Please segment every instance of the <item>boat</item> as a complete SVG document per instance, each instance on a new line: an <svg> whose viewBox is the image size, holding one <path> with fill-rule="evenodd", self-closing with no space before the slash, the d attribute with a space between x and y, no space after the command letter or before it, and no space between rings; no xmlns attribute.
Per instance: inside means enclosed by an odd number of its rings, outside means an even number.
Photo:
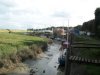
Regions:
<svg viewBox="0 0 100 75"><path fill-rule="evenodd" d="M65 64L65 59L66 53L66 49L64 49L63 53L61 50L60 55L58 58L59 65L64 66Z"/></svg>
<svg viewBox="0 0 100 75"><path fill-rule="evenodd" d="M58 58L59 65L63 65L61 66L65 65L65 60L67 48L69 45L70 44L66 41L62 41L62 45L60 49L61 49L60 52L60 56Z"/></svg>

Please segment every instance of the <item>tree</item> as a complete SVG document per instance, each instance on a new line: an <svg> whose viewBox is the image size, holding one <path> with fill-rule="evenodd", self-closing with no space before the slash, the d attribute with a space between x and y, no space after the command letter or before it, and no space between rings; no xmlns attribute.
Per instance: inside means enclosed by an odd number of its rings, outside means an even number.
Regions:
<svg viewBox="0 0 100 75"><path fill-rule="evenodd" d="M95 20L93 19L94 20L90 20L88 21L83 23L82 28L83 31L88 31L92 33L95 33Z"/></svg>
<svg viewBox="0 0 100 75"><path fill-rule="evenodd" d="M94 33L95 35L100 37L100 8L98 8L96 9L94 15L95 13L95 19L93 19L83 23L82 28L83 31L88 31Z"/></svg>
<svg viewBox="0 0 100 75"><path fill-rule="evenodd" d="M73 28L80 30L82 29L82 25L77 25L77 26Z"/></svg>
<svg viewBox="0 0 100 75"><path fill-rule="evenodd" d="M100 31L100 8L97 8L95 11L95 32L96 36L99 36L100 38L100 33L99 35Z"/></svg>
<svg viewBox="0 0 100 75"><path fill-rule="evenodd" d="M31 29L27 29L27 33L28 31L31 32L33 31L33 28Z"/></svg>
<svg viewBox="0 0 100 75"><path fill-rule="evenodd" d="M9 33L11 33L13 32L9 29L5 29L8 30Z"/></svg>

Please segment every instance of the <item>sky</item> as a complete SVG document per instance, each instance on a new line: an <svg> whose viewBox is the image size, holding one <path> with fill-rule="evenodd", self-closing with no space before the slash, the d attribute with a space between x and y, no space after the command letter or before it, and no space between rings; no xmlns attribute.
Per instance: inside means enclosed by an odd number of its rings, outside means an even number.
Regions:
<svg viewBox="0 0 100 75"><path fill-rule="evenodd" d="M0 29L21 29L34 28L32 29L44 28L54 26L68 26L68 22L69 22L69 26L74 26L81 25L84 23L82 22L88 21L92 19L94 19L94 12L96 8L100 7L100 0L0 0Z"/></svg>

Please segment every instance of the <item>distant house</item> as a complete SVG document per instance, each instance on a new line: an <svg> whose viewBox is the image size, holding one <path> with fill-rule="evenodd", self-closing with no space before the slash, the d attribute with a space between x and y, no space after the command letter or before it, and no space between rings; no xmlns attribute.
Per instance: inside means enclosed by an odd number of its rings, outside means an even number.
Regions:
<svg viewBox="0 0 100 75"><path fill-rule="evenodd" d="M62 28L58 27L60 28L55 28L53 31L55 37L59 37L62 38L65 34L66 36L66 33L64 29L65 28Z"/></svg>
<svg viewBox="0 0 100 75"><path fill-rule="evenodd" d="M76 35L80 35L80 30L75 28L71 28L70 27L69 32L75 34Z"/></svg>
<svg viewBox="0 0 100 75"><path fill-rule="evenodd" d="M85 35L86 32L84 31L80 31L79 34L81 35Z"/></svg>
<svg viewBox="0 0 100 75"><path fill-rule="evenodd" d="M87 36L90 36L91 34L91 32L87 32Z"/></svg>
<svg viewBox="0 0 100 75"><path fill-rule="evenodd" d="M96 34L88 31L80 31L80 35L82 35L93 36Z"/></svg>

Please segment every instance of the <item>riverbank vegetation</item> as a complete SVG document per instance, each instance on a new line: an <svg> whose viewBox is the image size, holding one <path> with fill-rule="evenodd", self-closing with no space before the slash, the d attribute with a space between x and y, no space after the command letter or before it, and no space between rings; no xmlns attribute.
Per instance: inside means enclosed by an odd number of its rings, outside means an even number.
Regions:
<svg viewBox="0 0 100 75"><path fill-rule="evenodd" d="M23 61L29 58L33 58L36 59L38 54L39 54L43 51L47 49L47 45L48 39L46 38L42 38L33 36L23 35L17 33L17 34L14 33L2 32L0 34L0 68L7 68L9 69L13 63L14 64L15 64ZM0 72L1 74L1 70Z"/></svg>

